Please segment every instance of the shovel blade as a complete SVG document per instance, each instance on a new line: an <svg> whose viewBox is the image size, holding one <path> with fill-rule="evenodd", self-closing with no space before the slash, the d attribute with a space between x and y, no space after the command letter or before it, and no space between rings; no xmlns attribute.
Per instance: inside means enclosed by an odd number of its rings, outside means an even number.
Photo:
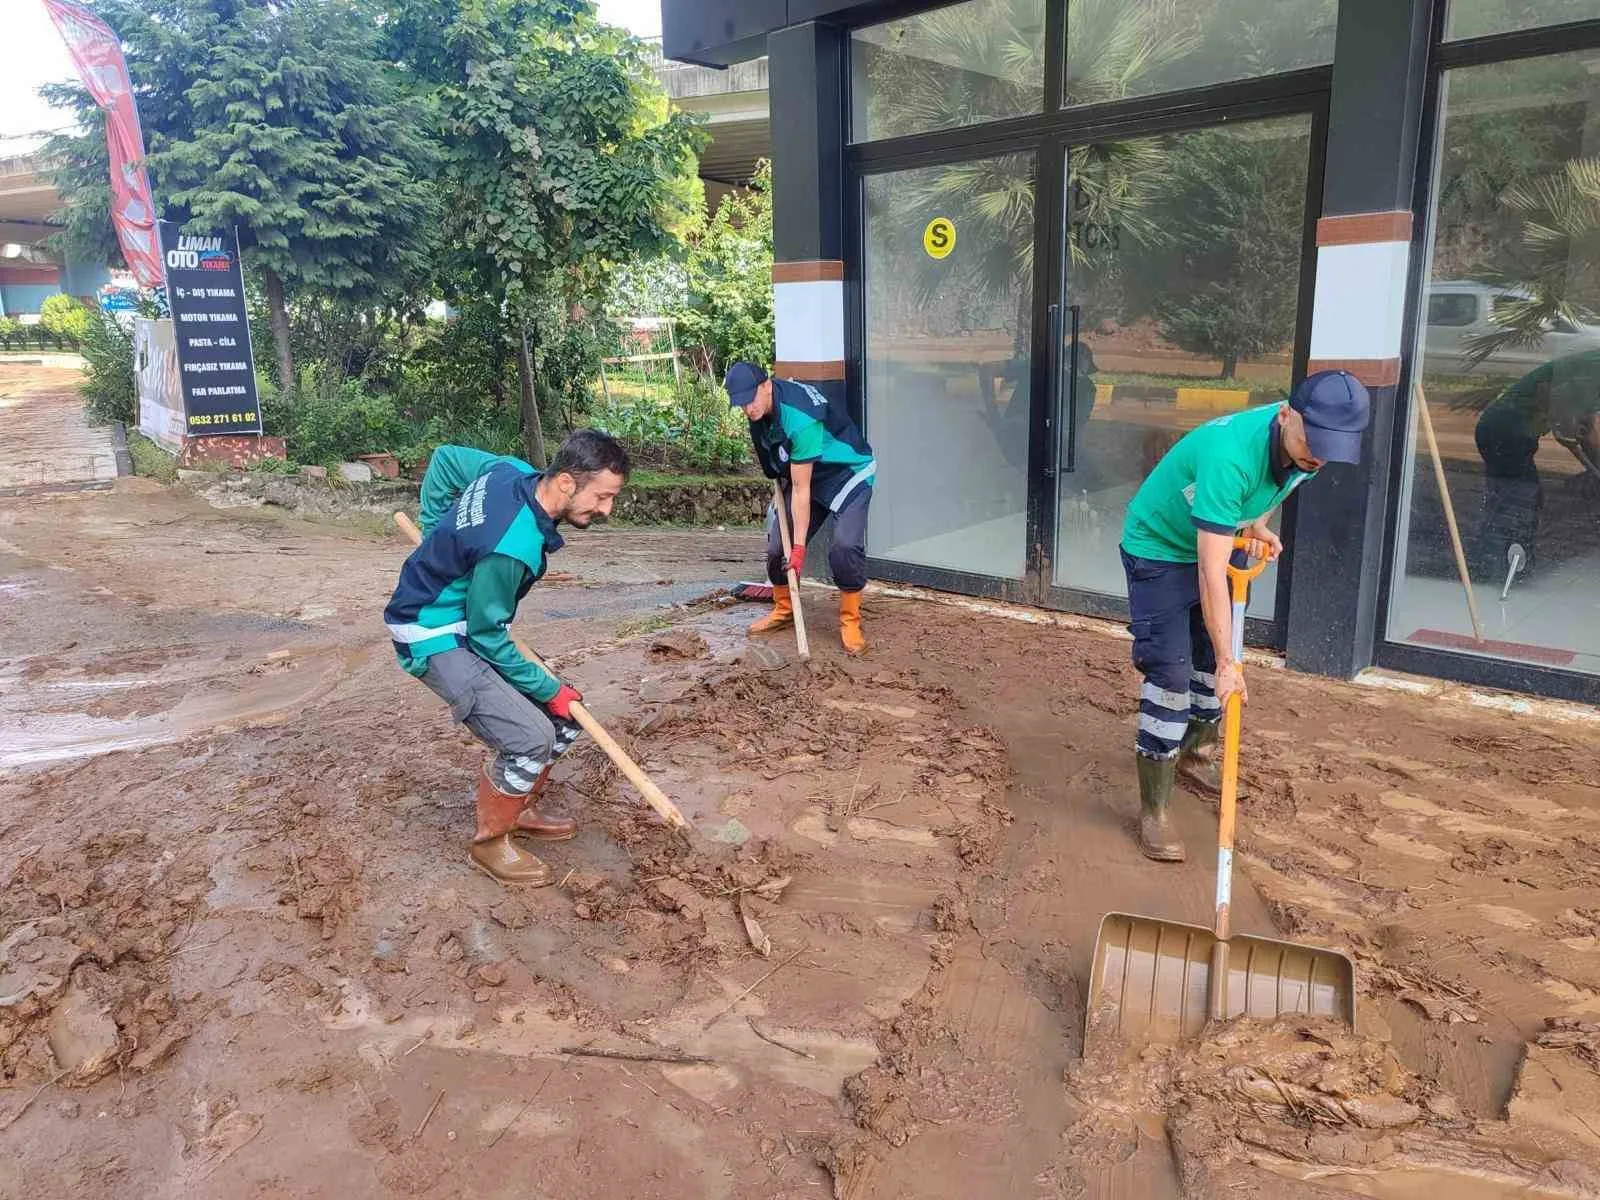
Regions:
<svg viewBox="0 0 1600 1200"><path fill-rule="evenodd" d="M1132 914L1110 913L1102 919L1094 953L1086 1025L1086 1045L1110 1037L1136 1047L1156 1042L1171 1043L1199 1037L1207 1022L1214 933L1205 927ZM1355 1024L1354 963L1342 952L1253 936L1235 936L1229 939L1225 1016L1267 1019L1298 1014L1338 1018L1353 1029Z"/></svg>

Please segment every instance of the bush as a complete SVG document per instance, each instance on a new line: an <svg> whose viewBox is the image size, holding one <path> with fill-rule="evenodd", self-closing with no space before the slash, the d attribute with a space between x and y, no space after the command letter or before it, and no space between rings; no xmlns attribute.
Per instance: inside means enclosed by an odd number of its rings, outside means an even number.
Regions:
<svg viewBox="0 0 1600 1200"><path fill-rule="evenodd" d="M621 440L638 463L645 466L654 465L703 472L726 472L740 468L750 460L750 445L746 418L730 409L718 385L711 378L698 372L686 372L675 388L668 383L657 388L630 388L627 394L617 394L592 406L590 417L593 424Z"/></svg>
<svg viewBox="0 0 1600 1200"><path fill-rule="evenodd" d="M81 388L88 419L95 424L121 422L129 426L137 425L137 392L131 333L109 316L101 313L89 314L79 306L89 319L80 343L85 362L85 381Z"/></svg>
<svg viewBox="0 0 1600 1200"><path fill-rule="evenodd" d="M47 298L41 307L39 323L47 332L75 344L81 344L89 332L93 318L100 315L97 311L93 312L80 301L68 295L58 294Z"/></svg>
<svg viewBox="0 0 1600 1200"><path fill-rule="evenodd" d="M414 442L417 432L401 417L393 397L371 391L359 381L348 380L340 384L299 390L286 396L280 393L264 399L264 425L286 437L289 456L298 463L325 464L351 460L360 454L387 451Z"/></svg>

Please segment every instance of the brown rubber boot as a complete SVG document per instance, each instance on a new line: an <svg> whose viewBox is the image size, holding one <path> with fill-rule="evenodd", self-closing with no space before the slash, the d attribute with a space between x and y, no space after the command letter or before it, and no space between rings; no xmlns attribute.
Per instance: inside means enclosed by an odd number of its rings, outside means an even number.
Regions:
<svg viewBox="0 0 1600 1200"><path fill-rule="evenodd" d="M846 652L853 656L864 654L867 648L861 628L860 605L862 592L854 592L841 592L839 599L839 619L841 640Z"/></svg>
<svg viewBox="0 0 1600 1200"><path fill-rule="evenodd" d="M1178 757L1178 775L1186 783L1202 794L1212 797L1221 797L1221 779L1219 749L1219 721L1203 722L1191 720L1187 726Z"/></svg>
<svg viewBox="0 0 1600 1200"><path fill-rule="evenodd" d="M1186 857L1186 850L1170 819L1169 810L1177 763L1174 759L1158 760L1139 754L1136 758L1141 804L1138 842L1140 850L1149 859L1164 862L1183 862Z"/></svg>
<svg viewBox="0 0 1600 1200"><path fill-rule="evenodd" d="M574 819L542 815L538 810L538 803L547 785L553 764L547 764L542 770L526 799L526 804L517 817L515 831L536 841L557 842L570 840L576 836L578 825Z"/></svg>
<svg viewBox="0 0 1600 1200"><path fill-rule="evenodd" d="M502 884L538 887L553 883L553 872L540 859L523 851L514 844L510 836L525 801L525 796L501 792L492 782L486 768L479 778L476 804L477 826L470 852L472 864Z"/></svg>
<svg viewBox="0 0 1600 1200"><path fill-rule="evenodd" d="M767 614L749 625L748 632L752 634L763 633L788 627L793 624L793 604L787 585L774 585L773 594L773 605Z"/></svg>

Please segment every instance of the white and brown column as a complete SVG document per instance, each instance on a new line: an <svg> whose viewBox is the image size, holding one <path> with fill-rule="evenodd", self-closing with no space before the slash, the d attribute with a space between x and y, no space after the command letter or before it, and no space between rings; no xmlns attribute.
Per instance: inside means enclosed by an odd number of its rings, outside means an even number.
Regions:
<svg viewBox="0 0 1600 1200"><path fill-rule="evenodd" d="M770 116L773 159L775 370L778 375L812 384L834 403L845 403L846 349L844 239L845 78L848 46L845 32L823 22L811 22L779 30L768 37Z"/></svg>
<svg viewBox="0 0 1600 1200"><path fill-rule="evenodd" d="M776 360L774 370L778 375L811 383L838 383L845 379L844 265L841 259L775 262L773 274Z"/></svg>
<svg viewBox="0 0 1600 1200"><path fill-rule="evenodd" d="M1317 267L1308 373L1334 369L1344 369L1370 387L1393 387L1399 382L1413 223L1411 211L1387 211L1323 217L1317 224Z"/></svg>

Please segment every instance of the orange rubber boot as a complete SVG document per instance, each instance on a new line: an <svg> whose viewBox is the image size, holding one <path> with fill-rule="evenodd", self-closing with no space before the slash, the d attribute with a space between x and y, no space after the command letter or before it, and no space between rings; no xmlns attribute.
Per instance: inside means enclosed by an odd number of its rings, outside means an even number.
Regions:
<svg viewBox="0 0 1600 1200"><path fill-rule="evenodd" d="M492 783L486 767L479 777L476 805L477 825L469 856L472 864L502 884L540 887L553 883L553 872L540 859L517 848L510 836L527 797L502 792Z"/></svg>
<svg viewBox="0 0 1600 1200"><path fill-rule="evenodd" d="M866 644L861 628L860 605L862 592L841 592L839 599L839 619L841 640L846 652L853 656L862 655L866 650Z"/></svg>
<svg viewBox="0 0 1600 1200"><path fill-rule="evenodd" d="M748 632L752 634L763 633L792 626L794 620L792 599L788 587L784 585L775 585L773 593L773 605L768 614L749 625Z"/></svg>

